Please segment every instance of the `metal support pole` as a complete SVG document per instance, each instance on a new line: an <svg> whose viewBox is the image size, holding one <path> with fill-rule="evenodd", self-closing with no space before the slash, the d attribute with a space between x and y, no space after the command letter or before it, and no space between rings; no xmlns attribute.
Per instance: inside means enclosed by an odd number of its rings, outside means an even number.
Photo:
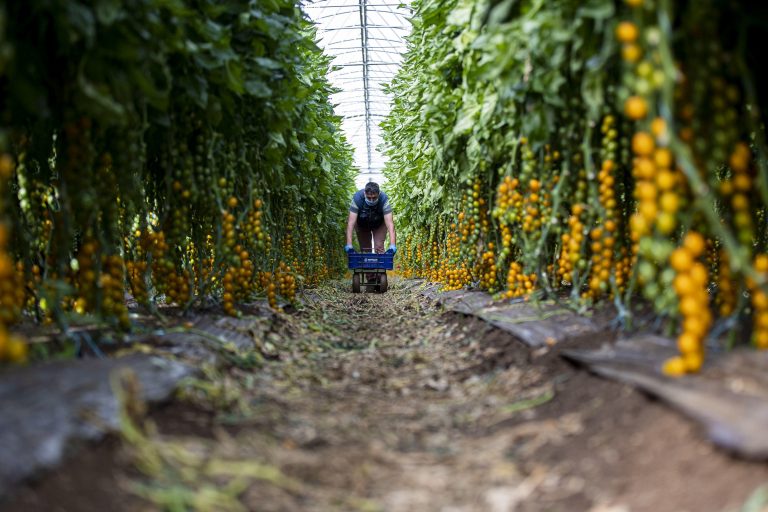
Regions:
<svg viewBox="0 0 768 512"><path fill-rule="evenodd" d="M361 35L362 67L363 75L364 109L366 132L367 168L370 175L372 163L371 130L370 100L369 89L369 75L368 68L369 64L368 47L367 12L366 0L359 0L360 27Z"/></svg>

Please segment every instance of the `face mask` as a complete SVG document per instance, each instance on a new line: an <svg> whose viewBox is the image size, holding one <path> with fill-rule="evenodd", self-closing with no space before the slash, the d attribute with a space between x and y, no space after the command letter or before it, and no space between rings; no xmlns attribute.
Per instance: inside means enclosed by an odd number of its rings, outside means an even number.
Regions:
<svg viewBox="0 0 768 512"><path fill-rule="evenodd" d="M369 206L375 206L378 202L378 197L376 200L372 201L365 198L365 203Z"/></svg>

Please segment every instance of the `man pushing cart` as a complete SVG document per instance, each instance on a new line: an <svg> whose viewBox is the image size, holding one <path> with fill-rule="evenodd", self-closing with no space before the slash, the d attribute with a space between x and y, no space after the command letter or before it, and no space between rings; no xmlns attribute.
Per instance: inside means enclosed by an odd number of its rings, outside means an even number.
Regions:
<svg viewBox="0 0 768 512"><path fill-rule="evenodd" d="M347 229L345 250L349 255L349 268L354 270L353 279L353 291L360 292L360 286L374 287L378 291L386 291L386 269L393 269L393 258L396 251L396 236L392 211L387 195L380 191L378 183L368 182L365 187L354 194L350 205ZM352 243L352 232L356 231L361 253L356 256ZM385 254L384 248L385 238L388 231L390 242L389 247ZM368 270L363 274L362 269Z"/></svg>

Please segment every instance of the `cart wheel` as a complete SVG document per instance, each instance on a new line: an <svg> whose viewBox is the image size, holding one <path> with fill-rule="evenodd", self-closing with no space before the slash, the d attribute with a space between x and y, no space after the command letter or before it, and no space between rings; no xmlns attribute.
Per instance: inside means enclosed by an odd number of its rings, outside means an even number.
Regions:
<svg viewBox="0 0 768 512"><path fill-rule="evenodd" d="M358 273L354 273L352 277L352 292L355 293L360 293L360 274Z"/></svg>
<svg viewBox="0 0 768 512"><path fill-rule="evenodd" d="M387 275L385 271L384 273L380 274L379 279L379 289L380 293L383 293L387 291L388 287L388 284Z"/></svg>

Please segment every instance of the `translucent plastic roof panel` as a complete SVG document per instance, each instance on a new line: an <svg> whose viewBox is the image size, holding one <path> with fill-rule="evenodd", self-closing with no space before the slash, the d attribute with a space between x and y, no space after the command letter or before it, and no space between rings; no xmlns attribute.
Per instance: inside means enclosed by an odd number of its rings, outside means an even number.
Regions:
<svg viewBox="0 0 768 512"><path fill-rule="evenodd" d="M398 0L316 0L304 3L304 9L317 26L320 45L326 53L334 57L334 69L329 76L331 83L342 91L331 97L337 114L343 117L342 125L349 141L355 147L355 163L360 169L358 187L371 180L381 183L383 179L381 172L384 165L384 157L376 148L382 143L380 123L389 112L391 98L383 90L384 84L390 82L399 68L406 47L404 39L410 32L410 10Z"/></svg>

